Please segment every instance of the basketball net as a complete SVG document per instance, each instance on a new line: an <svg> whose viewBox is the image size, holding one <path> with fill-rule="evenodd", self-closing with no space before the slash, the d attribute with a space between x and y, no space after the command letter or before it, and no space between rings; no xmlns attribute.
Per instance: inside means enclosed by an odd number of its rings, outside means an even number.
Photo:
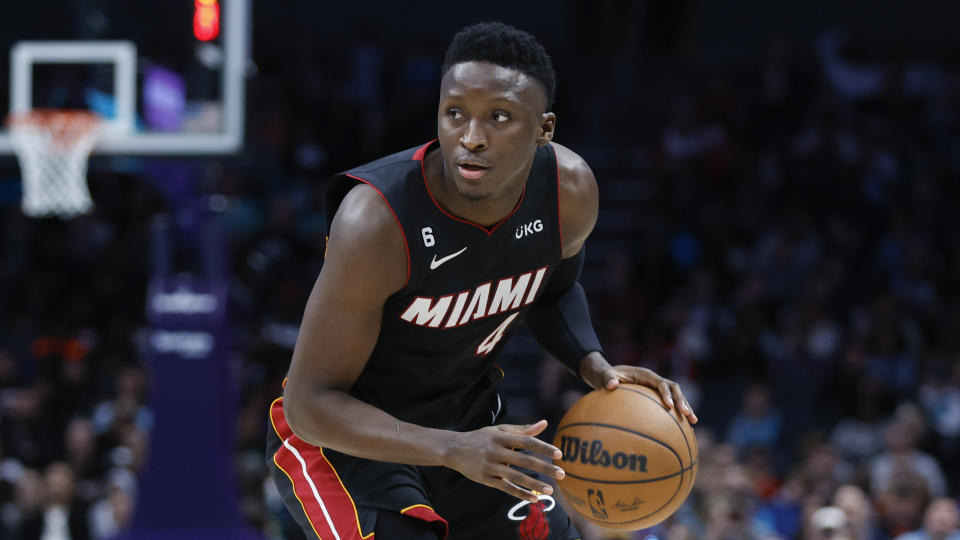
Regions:
<svg viewBox="0 0 960 540"><path fill-rule="evenodd" d="M97 114L82 110L35 109L29 112L11 115L8 121L13 145L22 171L23 187L22 209L25 215L32 217L58 216L65 218L92 212L93 204L86 182L88 159L99 134L101 122Z"/></svg>

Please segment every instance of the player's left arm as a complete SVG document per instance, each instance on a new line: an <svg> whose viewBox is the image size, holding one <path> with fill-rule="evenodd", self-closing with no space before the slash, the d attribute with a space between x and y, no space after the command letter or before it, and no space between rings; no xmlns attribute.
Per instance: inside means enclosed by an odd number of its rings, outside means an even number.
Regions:
<svg viewBox="0 0 960 540"><path fill-rule="evenodd" d="M581 377L592 388L615 389L621 382L645 385L659 391L667 407L672 408L676 403L682 413L694 424L698 420L678 384L646 368L626 365L613 366L606 360L590 319L588 303L583 289L577 280L583 265L584 255L584 243L594 228L598 214L599 198L596 178L588 165L578 154L559 144L552 143L556 151L559 173L559 203L563 258L545 286L543 293L526 317L527 325L534 337L544 349Z"/></svg>

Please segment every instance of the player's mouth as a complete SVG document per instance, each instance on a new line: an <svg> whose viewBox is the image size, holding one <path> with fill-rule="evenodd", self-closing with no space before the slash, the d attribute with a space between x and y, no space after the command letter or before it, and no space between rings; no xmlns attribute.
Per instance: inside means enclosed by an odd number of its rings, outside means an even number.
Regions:
<svg viewBox="0 0 960 540"><path fill-rule="evenodd" d="M462 162L457 164L457 168L460 175L465 179L474 180L478 179L484 176L489 169L489 166L474 162Z"/></svg>

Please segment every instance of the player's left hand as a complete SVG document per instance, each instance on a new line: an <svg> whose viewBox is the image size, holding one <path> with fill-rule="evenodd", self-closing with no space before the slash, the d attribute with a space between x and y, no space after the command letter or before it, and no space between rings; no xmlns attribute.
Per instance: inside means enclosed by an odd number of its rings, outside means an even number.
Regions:
<svg viewBox="0 0 960 540"><path fill-rule="evenodd" d="M648 368L626 365L611 366L600 353L594 352L585 357L580 366L580 375L583 380L594 389L604 388L608 390L615 390L621 382L642 385L658 390L666 407L671 410L676 404L680 413L687 417L688 421L692 424L698 423L698 418L683 393L678 383L663 377Z"/></svg>

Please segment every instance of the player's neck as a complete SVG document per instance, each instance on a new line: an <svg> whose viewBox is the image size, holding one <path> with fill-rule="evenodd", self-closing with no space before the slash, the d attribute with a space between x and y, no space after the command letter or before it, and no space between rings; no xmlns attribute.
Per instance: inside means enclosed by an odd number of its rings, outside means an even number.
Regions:
<svg viewBox="0 0 960 540"><path fill-rule="evenodd" d="M480 200L473 200L463 196L458 190L453 180L444 173L443 161L438 149L427 154L424 159L424 172L426 181L435 200L445 211L457 217L485 227L491 227L501 221L513 212L522 196L525 183L525 179L515 182L511 182L504 191Z"/></svg>

